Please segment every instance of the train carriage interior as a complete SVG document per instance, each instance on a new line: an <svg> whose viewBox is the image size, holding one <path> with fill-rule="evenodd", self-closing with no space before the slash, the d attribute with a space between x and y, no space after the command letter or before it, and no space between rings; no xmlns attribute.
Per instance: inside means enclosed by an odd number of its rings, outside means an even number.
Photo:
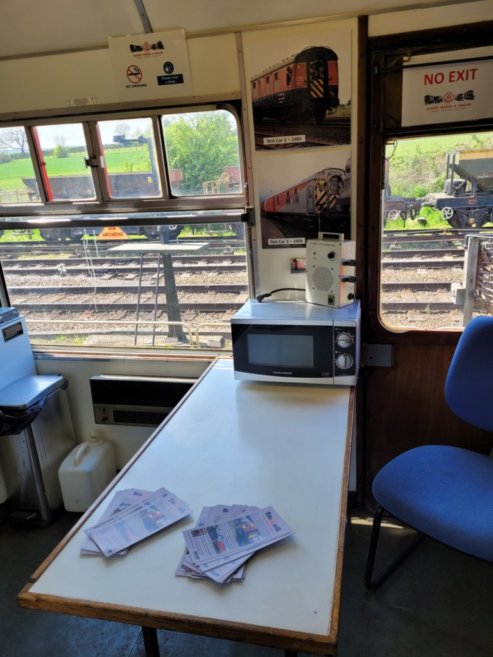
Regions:
<svg viewBox="0 0 493 657"><path fill-rule="evenodd" d="M283 3L149 0L1 0L0 5L0 559L0 654L10 657L164 657L171 656L258 657L332 655L343 657L492 657L493 550L476 547L493 541L493 516L475 495L493 493L489 342L461 373L460 393L451 392L453 368L478 324L488 326L493 312L493 3L489 0L290 0ZM459 486L455 473L435 477L412 493L408 469L381 501L377 484L402 457L431 444L480 462L482 474ZM389 577L373 588L367 569L375 518L381 521L377 570L411 547ZM179 567L165 561L183 530L188 550ZM445 495L426 519L412 515L422 500L428 506L434 493ZM198 516L194 495L217 505L216 516ZM197 535L216 552L200 561ZM267 549L244 568L254 542ZM414 550L415 526L427 534ZM391 505L401 495L411 509ZM432 513L437 513L443 526L434 531ZM231 499L214 497L226 489Z"/></svg>

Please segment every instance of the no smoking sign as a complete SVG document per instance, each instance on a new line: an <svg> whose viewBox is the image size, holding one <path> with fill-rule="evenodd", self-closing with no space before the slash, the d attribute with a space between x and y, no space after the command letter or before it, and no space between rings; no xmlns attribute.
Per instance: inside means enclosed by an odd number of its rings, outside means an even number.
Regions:
<svg viewBox="0 0 493 657"><path fill-rule="evenodd" d="M137 84L141 82L143 76L142 69L138 66L134 64L128 66L126 70L126 76L129 82L133 84Z"/></svg>

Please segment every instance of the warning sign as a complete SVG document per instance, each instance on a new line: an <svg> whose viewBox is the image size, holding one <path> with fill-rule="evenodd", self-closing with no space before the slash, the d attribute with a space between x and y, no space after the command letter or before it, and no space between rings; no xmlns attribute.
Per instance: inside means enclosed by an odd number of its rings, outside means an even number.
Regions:
<svg viewBox="0 0 493 657"><path fill-rule="evenodd" d="M115 78L122 99L152 99L182 96L193 94L185 31L181 29L164 32L109 38L109 49Z"/></svg>
<svg viewBox="0 0 493 657"><path fill-rule="evenodd" d="M444 123L457 121L485 119L491 117L491 81L493 73L493 57L484 57L480 59L459 61L447 61L440 63L411 63L404 66L402 77L402 126Z"/></svg>
<svg viewBox="0 0 493 657"><path fill-rule="evenodd" d="M106 226L99 235L97 239L106 240L115 240L128 239L128 235L118 226Z"/></svg>
<svg viewBox="0 0 493 657"><path fill-rule="evenodd" d="M128 81L132 84L137 84L141 82L143 75L142 71L140 67L136 65L131 65L127 67L127 71L126 73Z"/></svg>

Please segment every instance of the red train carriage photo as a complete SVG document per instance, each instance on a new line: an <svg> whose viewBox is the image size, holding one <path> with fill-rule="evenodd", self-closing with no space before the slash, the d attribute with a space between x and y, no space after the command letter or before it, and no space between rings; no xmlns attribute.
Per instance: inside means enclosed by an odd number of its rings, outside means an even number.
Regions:
<svg viewBox="0 0 493 657"><path fill-rule="evenodd" d="M318 231L324 231L344 233L346 238L350 238L350 160L344 169L332 167L324 169L299 182L287 189L264 199L261 204L261 214L263 219L273 220L277 228L286 235L293 236L295 232L308 238L315 237Z"/></svg>
<svg viewBox="0 0 493 657"><path fill-rule="evenodd" d="M334 51L329 48L318 46L312 46L304 49L297 54L269 68L251 80L252 99L255 122L267 118L274 118L287 121L306 120L314 120L318 123L323 121L327 113L335 110L339 104L338 58Z"/></svg>

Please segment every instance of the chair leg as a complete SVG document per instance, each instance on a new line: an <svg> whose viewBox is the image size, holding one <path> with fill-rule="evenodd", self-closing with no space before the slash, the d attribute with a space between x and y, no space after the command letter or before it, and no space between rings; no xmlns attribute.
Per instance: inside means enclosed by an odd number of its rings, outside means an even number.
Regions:
<svg viewBox="0 0 493 657"><path fill-rule="evenodd" d="M367 589L373 590L379 587L397 568L407 557L423 539L424 535L419 532L416 537L394 560L390 562L376 578L373 578L373 574L379 536L384 509L379 505L374 517L364 578L364 582Z"/></svg>

